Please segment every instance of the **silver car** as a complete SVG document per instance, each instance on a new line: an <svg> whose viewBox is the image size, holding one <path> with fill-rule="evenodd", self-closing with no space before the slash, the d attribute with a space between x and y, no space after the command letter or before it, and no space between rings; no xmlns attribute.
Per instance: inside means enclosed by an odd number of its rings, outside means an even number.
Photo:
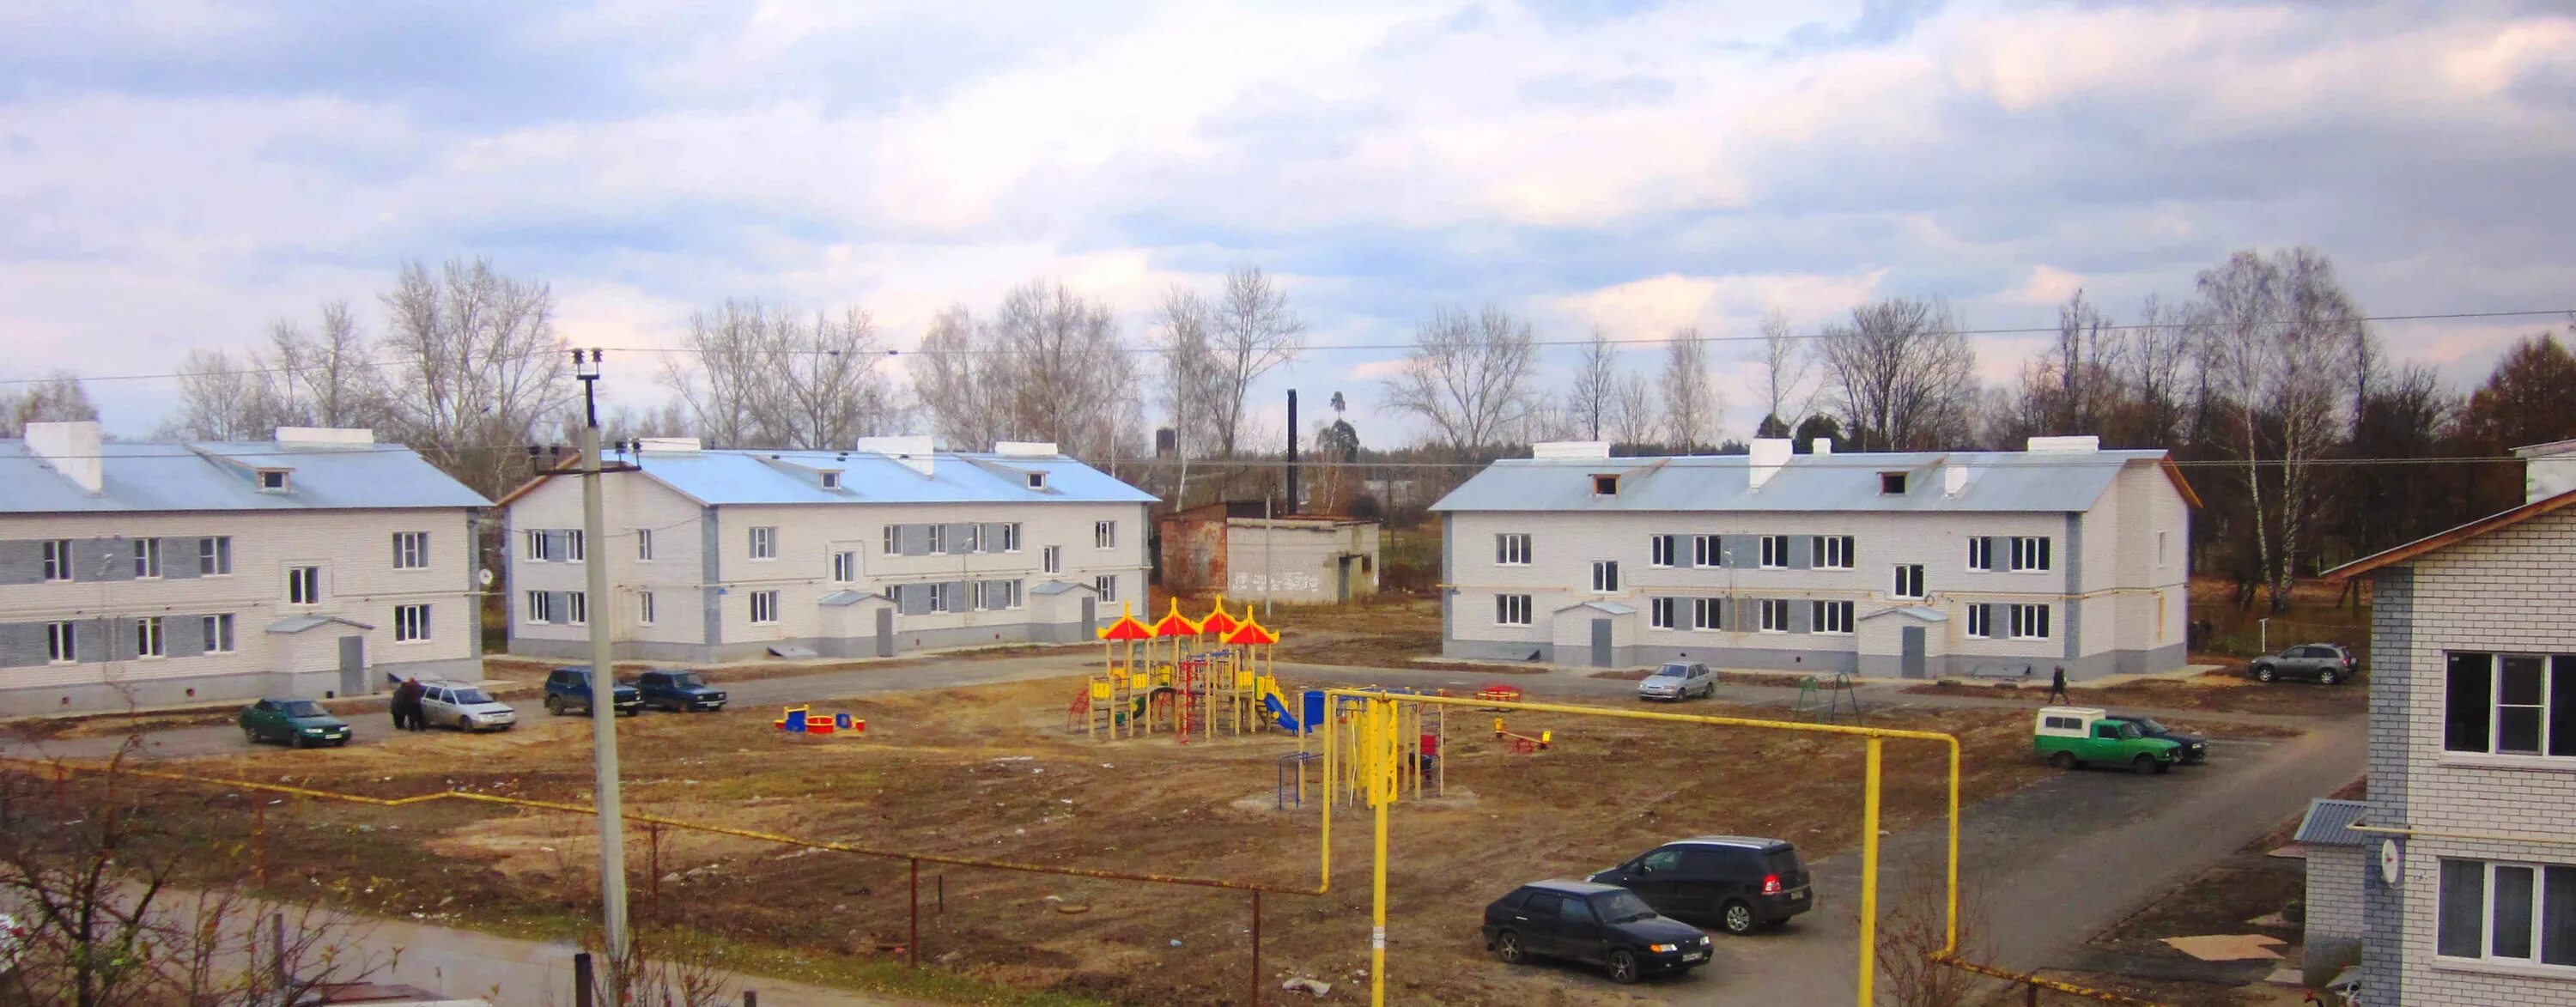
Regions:
<svg viewBox="0 0 2576 1007"><path fill-rule="evenodd" d="M422 708L424 720L431 725L449 725L465 731L506 730L515 725L516 715L513 708L494 699L473 685L460 682L432 680L423 682Z"/></svg>
<svg viewBox="0 0 2576 1007"><path fill-rule="evenodd" d="M1661 700L1676 701L1713 695L1715 682L1714 675L1708 667L1699 663L1668 663L1659 667L1639 683L1637 691L1640 700Z"/></svg>

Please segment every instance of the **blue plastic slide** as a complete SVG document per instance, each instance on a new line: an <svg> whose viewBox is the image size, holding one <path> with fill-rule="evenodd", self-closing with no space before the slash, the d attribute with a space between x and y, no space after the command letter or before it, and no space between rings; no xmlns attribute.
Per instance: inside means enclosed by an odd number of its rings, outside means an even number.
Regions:
<svg viewBox="0 0 2576 1007"><path fill-rule="evenodd" d="M1303 729L1298 719L1289 712L1280 693L1275 691L1265 692L1262 698L1265 709L1282 729L1291 732L1302 733Z"/></svg>

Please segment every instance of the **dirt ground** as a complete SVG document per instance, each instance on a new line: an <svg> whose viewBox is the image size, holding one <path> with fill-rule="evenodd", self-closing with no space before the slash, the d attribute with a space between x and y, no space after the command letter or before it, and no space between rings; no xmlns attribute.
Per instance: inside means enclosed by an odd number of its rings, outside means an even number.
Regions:
<svg viewBox="0 0 2576 1007"><path fill-rule="evenodd" d="M1075 678L870 698L844 704L869 724L865 736L795 737L770 730L767 710L637 717L620 725L632 811L898 850L1306 887L1315 884L1319 812L1275 810L1276 768L1295 742L1275 733L1179 745L1167 736L1099 743L1068 733L1064 721ZM1554 749L1519 755L1491 738L1487 715L1463 708L1450 714L1445 798L1406 801L1391 814L1390 989L1408 1002L1577 1004L1626 1000L1563 970L1511 970L1489 961L1476 930L1482 905L1519 880L1588 873L1671 837L1720 831L1783 837L1820 859L1856 841L1861 745L1817 736L1558 716L1513 717L1513 731L1553 731ZM1249 965L1250 898L1241 892L922 865L922 960L1015 987L1147 1004L1241 1004ZM593 905L594 822L586 816L448 801L397 809L299 801L269 809L272 881L376 912L532 933L566 934ZM638 913L805 955L867 959L899 955L908 937L905 863L725 836L635 827L628 834ZM194 761L193 771L387 796L455 789L569 801L588 800L588 729L579 721L539 717L510 734L427 736L395 746L275 752ZM1331 895L1265 897L1263 982L1308 975L1344 987L1365 981L1369 845L1364 811L1335 814ZM1959 732L1967 749L1967 799L1986 799L2048 775L2026 757L2025 713L1961 709L1889 718L1888 724ZM1885 828L1896 829L1938 813L1942 789L1930 746L1891 741ZM212 842L247 842L240 819Z"/></svg>
<svg viewBox="0 0 2576 1007"><path fill-rule="evenodd" d="M2268 684L2251 681L2235 671L2204 673L2184 679L2143 679L2106 687L2069 686L2069 701L2076 705L2237 713L2319 716L2360 714L2368 709L2366 677L2328 687L2306 682L2283 681ZM2000 684L1943 681L1906 688L1908 694L2022 698L2037 706L2046 703L2047 685Z"/></svg>

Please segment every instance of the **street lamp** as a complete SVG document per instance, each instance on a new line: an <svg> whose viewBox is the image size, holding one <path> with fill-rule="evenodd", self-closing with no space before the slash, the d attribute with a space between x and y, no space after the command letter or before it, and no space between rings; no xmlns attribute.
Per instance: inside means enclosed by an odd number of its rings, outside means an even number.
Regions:
<svg viewBox="0 0 2576 1007"><path fill-rule="evenodd" d="M612 970L625 967L629 951L625 868L622 841L622 805L616 734L611 623L615 610L609 599L602 476L603 462L595 393L604 355L602 349L573 350L574 376L583 383L586 423L581 433L586 585L585 614L589 624L591 711L594 729L596 809L601 845L601 882L604 912L603 935ZM607 983L611 1007L622 998L617 981Z"/></svg>

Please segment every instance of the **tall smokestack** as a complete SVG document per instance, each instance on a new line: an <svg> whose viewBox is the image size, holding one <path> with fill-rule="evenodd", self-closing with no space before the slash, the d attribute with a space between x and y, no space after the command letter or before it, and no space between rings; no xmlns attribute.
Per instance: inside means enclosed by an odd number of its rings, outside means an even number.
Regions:
<svg viewBox="0 0 2576 1007"><path fill-rule="evenodd" d="M1286 484L1284 513L1293 515L1299 512L1298 419L1297 391L1290 389L1287 394L1287 422L1288 434L1286 460Z"/></svg>

